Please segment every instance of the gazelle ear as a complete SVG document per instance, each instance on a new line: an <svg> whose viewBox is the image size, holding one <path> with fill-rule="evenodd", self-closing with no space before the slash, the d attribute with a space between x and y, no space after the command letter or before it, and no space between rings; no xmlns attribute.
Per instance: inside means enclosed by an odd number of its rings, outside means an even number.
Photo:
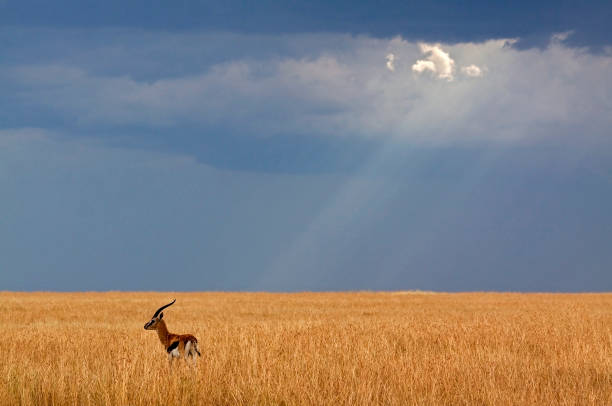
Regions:
<svg viewBox="0 0 612 406"><path fill-rule="evenodd" d="M159 318L160 319L164 318L163 317L163 313L164 312L160 313Z"/></svg>

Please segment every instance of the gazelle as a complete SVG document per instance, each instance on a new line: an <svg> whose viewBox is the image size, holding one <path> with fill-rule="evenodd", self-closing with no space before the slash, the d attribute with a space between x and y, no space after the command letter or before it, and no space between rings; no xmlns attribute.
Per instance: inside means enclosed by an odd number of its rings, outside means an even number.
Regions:
<svg viewBox="0 0 612 406"><path fill-rule="evenodd" d="M195 365L196 359L196 355L201 356L199 351L196 337L190 334L177 335L169 332L165 323L162 310L170 306L175 303L176 299L173 300L173 301L159 308L154 314L151 320L144 325L144 329L149 330L157 330L159 339L166 350L168 354L168 358L171 364L173 359L174 358L178 358L182 355L186 360L191 356Z"/></svg>

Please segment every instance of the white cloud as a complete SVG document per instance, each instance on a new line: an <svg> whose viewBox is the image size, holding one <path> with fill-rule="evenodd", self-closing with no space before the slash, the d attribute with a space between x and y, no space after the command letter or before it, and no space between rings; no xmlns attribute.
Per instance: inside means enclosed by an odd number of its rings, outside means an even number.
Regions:
<svg viewBox="0 0 612 406"><path fill-rule="evenodd" d="M455 63L448 53L443 50L440 45L430 45L422 43L418 45L421 51L427 58L423 60L419 60L412 66L412 70L416 72L421 73L428 70L436 74L438 78L445 79L449 81L453 80L454 67Z"/></svg>
<svg viewBox="0 0 612 406"><path fill-rule="evenodd" d="M434 63L435 62L424 60L419 60L412 66L412 70L416 72L421 73L427 70L428 70L434 73L436 72L436 67Z"/></svg>
<svg viewBox="0 0 612 406"><path fill-rule="evenodd" d="M470 77L477 77L482 76L483 73L481 68L473 64L461 68L461 72L466 75Z"/></svg>
<svg viewBox="0 0 612 406"><path fill-rule="evenodd" d="M437 78L451 81L454 79L455 61L451 58L449 53L443 50L440 44L432 45L420 43L419 48L426 57L426 59L417 60L412 66L412 71L420 74L428 71L434 74ZM464 75L471 77L477 77L482 76L483 72L481 68L474 64L462 67L460 70Z"/></svg>
<svg viewBox="0 0 612 406"><path fill-rule="evenodd" d="M386 61L386 66L388 70L393 71L391 72L395 71L394 60L395 60L395 56L393 53L389 53L386 57L387 63Z"/></svg>

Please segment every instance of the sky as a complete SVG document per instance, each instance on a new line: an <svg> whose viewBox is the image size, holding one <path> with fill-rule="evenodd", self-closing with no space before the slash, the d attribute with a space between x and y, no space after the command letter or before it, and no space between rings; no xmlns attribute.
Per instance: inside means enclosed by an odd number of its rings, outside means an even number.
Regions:
<svg viewBox="0 0 612 406"><path fill-rule="evenodd" d="M0 290L314 291L375 290L493 291L612 291L612 45L612 4L606 1L476 2L225 1L24 1L0 0Z"/></svg>

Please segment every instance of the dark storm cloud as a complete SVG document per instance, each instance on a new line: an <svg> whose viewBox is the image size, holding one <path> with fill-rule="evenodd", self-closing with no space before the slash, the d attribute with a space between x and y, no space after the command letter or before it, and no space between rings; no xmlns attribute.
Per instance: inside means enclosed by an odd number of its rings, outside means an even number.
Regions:
<svg viewBox="0 0 612 406"><path fill-rule="evenodd" d="M0 24L63 27L134 27L170 31L198 30L274 34L313 32L327 32L365 34L381 37L403 36L410 39L447 42L480 41L492 38L521 37L526 45L545 45L551 33L575 29L574 43L599 47L610 44L610 21L612 15L610 3L606 1L577 2L573 1L517 1L506 3L483 1L429 1L417 2L395 1L380 2L328 1L261 1L253 3L235 1L221 2L188 0L173 2L170 7L167 2L135 1L126 2L115 0L103 2L68 0L59 4L40 0L0 2Z"/></svg>

